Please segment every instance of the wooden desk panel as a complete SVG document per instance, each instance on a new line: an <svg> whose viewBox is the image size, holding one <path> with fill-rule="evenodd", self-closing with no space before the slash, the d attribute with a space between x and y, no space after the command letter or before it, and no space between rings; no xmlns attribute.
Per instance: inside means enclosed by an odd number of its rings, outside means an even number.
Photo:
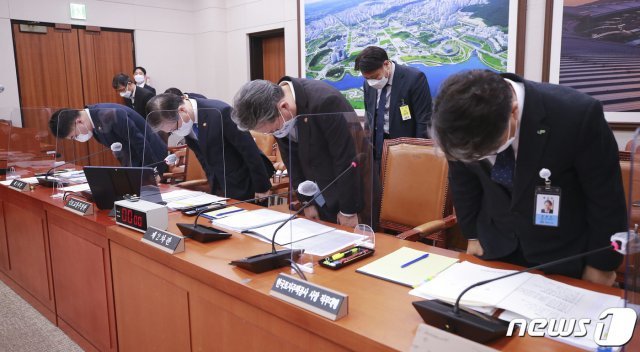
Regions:
<svg viewBox="0 0 640 352"><path fill-rule="evenodd" d="M7 238L5 222L4 209L4 201L1 199L4 199L4 192L3 187L0 190L0 272L8 273L9 269L9 262L7 242Z"/></svg>
<svg viewBox="0 0 640 352"><path fill-rule="evenodd" d="M185 252L172 256L140 242L141 234L117 226L108 230L110 240L128 248L130 257L147 257L139 260L147 270L188 291L192 350L210 349L224 344L225 350L253 349L258 343L252 339L263 339L266 347L281 337L292 336L295 341L284 347L314 350L326 348L341 350L357 349L369 351L406 350L410 348L417 326L422 320L410 303L420 299L409 295L408 288L356 273L355 269L403 246L429 251L498 268L517 269L514 265L482 261L472 256L411 242L401 241L387 235L378 235L376 255L362 262L338 271L317 267L316 273L308 276L310 281L349 294L349 315L336 323L278 300L267 294L279 270L256 275L227 264L230 260L269 251L270 245L240 234L234 234L231 239L204 245L187 239ZM493 347L508 351L580 351L576 348L547 338L534 338L528 336L501 339L491 343ZM559 276L550 276L563 282L619 296L622 290L592 284ZM169 231L177 232L175 222L190 221L176 214L171 214ZM128 334L133 339L133 334L119 329L120 339ZM154 307L148 306L140 314L150 314ZM119 275L114 268L114 280ZM161 273L171 271L169 277Z"/></svg>

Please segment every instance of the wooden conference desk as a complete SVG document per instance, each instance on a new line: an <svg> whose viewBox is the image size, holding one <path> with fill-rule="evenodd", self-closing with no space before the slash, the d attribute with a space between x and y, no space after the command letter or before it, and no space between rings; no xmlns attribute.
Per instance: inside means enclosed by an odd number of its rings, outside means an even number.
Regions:
<svg viewBox="0 0 640 352"><path fill-rule="evenodd" d="M172 256L140 242L142 234L117 226L102 212L92 216L82 217L61 209L61 201L49 198L51 190L42 188L22 194L4 187L0 189L0 254L0 278L87 350L153 351L328 350L336 351L349 350L408 350L421 319L410 303L418 298L407 294L408 288L356 273L355 268L404 246L408 246L500 268L515 268L508 264L484 262L464 254L399 240L386 235L377 235L376 255L364 262L336 271L320 268L308 278L314 282L349 294L349 315L335 323L267 295L279 270L261 274L253 274L229 265L230 260L269 251L271 245L237 234L228 240L206 244L187 240L185 252ZM527 337L502 338L491 344L495 348L511 351L575 351L574 347L546 338ZM620 295L621 290L556 276L561 281L606 293ZM174 212L170 217L170 231L178 232L175 223L193 221Z"/></svg>

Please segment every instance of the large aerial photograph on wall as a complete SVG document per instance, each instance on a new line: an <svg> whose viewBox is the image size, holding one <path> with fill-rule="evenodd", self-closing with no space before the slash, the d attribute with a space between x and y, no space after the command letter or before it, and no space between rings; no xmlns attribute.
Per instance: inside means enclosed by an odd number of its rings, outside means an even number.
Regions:
<svg viewBox="0 0 640 352"><path fill-rule="evenodd" d="M640 0L564 0L559 83L576 89L594 97L602 102L605 111L614 112L640 112Z"/></svg>
<svg viewBox="0 0 640 352"><path fill-rule="evenodd" d="M450 74L466 69L480 68L503 72L507 70L508 48L509 0L396 0L374 1L350 0L305 0L304 5L304 41L305 53L304 72L307 78L325 80L341 91L356 109L363 108L362 76L354 70L354 60L363 49L372 45L383 47L395 63L416 67L427 74L432 96L436 95L440 83Z"/></svg>

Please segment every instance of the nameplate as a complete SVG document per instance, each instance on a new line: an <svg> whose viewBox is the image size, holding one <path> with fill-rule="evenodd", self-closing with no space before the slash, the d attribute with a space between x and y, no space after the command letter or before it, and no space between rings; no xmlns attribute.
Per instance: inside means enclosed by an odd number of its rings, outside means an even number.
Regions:
<svg viewBox="0 0 640 352"><path fill-rule="evenodd" d="M29 184L26 182L22 181L18 179L14 179L10 184L8 187L21 192L29 190Z"/></svg>
<svg viewBox="0 0 640 352"><path fill-rule="evenodd" d="M286 274L280 273L273 284L270 295L324 317L335 321L347 315L348 313L348 295L311 283L307 281L301 280Z"/></svg>
<svg viewBox="0 0 640 352"><path fill-rule="evenodd" d="M74 213L85 216L86 215L92 215L94 212L93 203L89 202L72 197L69 197L64 206L64 209L68 210Z"/></svg>
<svg viewBox="0 0 640 352"><path fill-rule="evenodd" d="M184 241L185 237L178 235L152 227L148 227L142 239L142 242L146 243L170 254L174 254L182 252L185 250Z"/></svg>

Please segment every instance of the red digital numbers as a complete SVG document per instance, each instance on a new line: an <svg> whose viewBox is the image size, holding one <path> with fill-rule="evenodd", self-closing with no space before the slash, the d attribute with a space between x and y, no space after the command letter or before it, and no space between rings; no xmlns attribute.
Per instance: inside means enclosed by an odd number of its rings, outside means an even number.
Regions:
<svg viewBox="0 0 640 352"><path fill-rule="evenodd" d="M143 219L141 215L134 213L134 211L130 209L125 208L121 208L121 220L123 223L135 226L139 228L142 228L143 224Z"/></svg>

